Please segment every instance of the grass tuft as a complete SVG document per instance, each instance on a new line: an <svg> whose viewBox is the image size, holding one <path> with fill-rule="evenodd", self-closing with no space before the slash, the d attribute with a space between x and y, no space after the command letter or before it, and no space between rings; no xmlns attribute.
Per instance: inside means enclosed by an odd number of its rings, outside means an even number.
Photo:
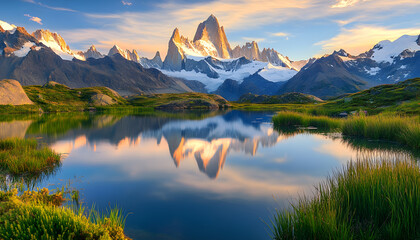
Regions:
<svg viewBox="0 0 420 240"><path fill-rule="evenodd" d="M397 159L391 156L365 156L354 162L350 161L345 168L337 172L323 183L318 186L315 196L311 198L302 197L289 211L277 211L271 225L272 239L414 239L420 235L420 184L420 169L412 159Z"/></svg>
<svg viewBox="0 0 420 240"><path fill-rule="evenodd" d="M49 148L45 146L39 147L36 140L30 139L24 139L12 138L10 139L0 140L0 169L5 172L9 173L13 175L22 174L31 174L38 173L48 168L53 168L60 164L60 155L56 153Z"/></svg>

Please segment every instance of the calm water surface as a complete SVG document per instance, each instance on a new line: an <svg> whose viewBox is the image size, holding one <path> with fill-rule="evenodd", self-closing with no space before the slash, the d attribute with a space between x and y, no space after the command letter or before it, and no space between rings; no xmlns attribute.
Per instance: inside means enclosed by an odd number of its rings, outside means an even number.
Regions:
<svg viewBox="0 0 420 240"><path fill-rule="evenodd" d="M272 129L271 120L273 113L231 111L224 113L210 113L162 114L158 116L116 116L85 114L44 115L39 117L30 117L0 123L0 137L34 137L47 144L65 156L63 163L56 173L41 182L39 186L56 186L72 180L72 186L80 190L81 197L86 207L95 204L99 209L117 204L128 213L125 232L133 239L213 239L269 239L267 224L275 208L284 208L300 194L311 194L314 186L325 179L332 171L340 167L358 154L360 146L345 141L339 136L312 133L284 134Z"/></svg>

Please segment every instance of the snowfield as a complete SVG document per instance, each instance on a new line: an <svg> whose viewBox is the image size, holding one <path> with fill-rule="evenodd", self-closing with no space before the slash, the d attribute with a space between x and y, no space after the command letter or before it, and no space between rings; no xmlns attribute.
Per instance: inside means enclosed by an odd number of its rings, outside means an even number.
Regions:
<svg viewBox="0 0 420 240"><path fill-rule="evenodd" d="M404 35L392 42L388 40L382 41L377 44L379 48L374 50L374 52L371 58L377 62L387 62L391 64L393 63L395 57L396 57L403 52L403 51L407 49L411 51L420 51L420 47L416 42L418 35L414 36Z"/></svg>
<svg viewBox="0 0 420 240"><path fill-rule="evenodd" d="M187 71L183 70L179 71L170 71L162 69L161 70L163 73L169 76L189 80L195 80L200 82L204 84L209 92L215 91L226 79L230 79L235 80L241 83L243 79L261 70L258 74L262 77L269 81L275 82L286 81L293 77L297 72L297 71L289 69L284 67L274 66L270 63L257 61L252 62L244 65L236 71L228 71L214 68L210 66L211 69L219 74L219 78L210 78L204 73L197 72L193 71ZM199 57L191 58L189 55L189 59L201 60L205 57ZM225 61L232 61L236 59L222 59Z"/></svg>

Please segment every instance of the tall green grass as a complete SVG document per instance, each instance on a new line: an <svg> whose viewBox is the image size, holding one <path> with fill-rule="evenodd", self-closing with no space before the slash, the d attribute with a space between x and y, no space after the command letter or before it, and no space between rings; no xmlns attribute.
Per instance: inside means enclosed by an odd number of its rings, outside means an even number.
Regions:
<svg viewBox="0 0 420 240"><path fill-rule="evenodd" d="M353 137L359 137L368 139L392 141L397 142L410 147L413 149L420 149L420 117L411 117L395 115L387 115L383 114L371 116L365 116L362 114L343 119L333 118L322 116L314 116L302 113L290 112L279 112L272 120L275 128L279 130L300 127L307 127L311 126L316 127L320 130L333 131L341 131L343 135Z"/></svg>
<svg viewBox="0 0 420 240"><path fill-rule="evenodd" d="M275 127L280 128L284 127L288 128L293 127L316 127L320 129L326 130L330 130L339 129L341 126L341 122L339 119L335 119L324 116L311 116L311 115L294 112L282 112L272 118Z"/></svg>
<svg viewBox="0 0 420 240"><path fill-rule="evenodd" d="M270 227L273 239L417 239L420 235L420 170L418 165L410 159L399 159L392 156L364 156L354 162L350 161L345 168L335 173L316 188L315 196L311 198L304 197L299 199L297 203L292 205L292 210L277 211Z"/></svg>
<svg viewBox="0 0 420 240"><path fill-rule="evenodd" d="M45 146L38 146L37 140L29 139L24 139L12 138L10 139L0 140L0 170L7 173L14 175L21 174L32 174L40 172L48 168L53 168L60 164L60 155L56 153L49 148Z"/></svg>
<svg viewBox="0 0 420 240"><path fill-rule="evenodd" d="M373 116L363 116L351 117L343 121L342 128L342 133L348 136L361 137L371 139L376 139L393 141L402 143L416 149L420 149L420 121L418 117L407 117L395 115L377 115Z"/></svg>

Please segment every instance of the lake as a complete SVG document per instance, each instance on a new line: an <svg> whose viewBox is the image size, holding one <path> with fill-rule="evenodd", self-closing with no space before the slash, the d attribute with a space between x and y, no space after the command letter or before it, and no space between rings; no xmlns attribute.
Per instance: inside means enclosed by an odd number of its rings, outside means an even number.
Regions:
<svg viewBox="0 0 420 240"><path fill-rule="evenodd" d="M56 114L36 116L19 116L0 122L0 138L13 137L35 138L62 154L63 160L61 167L51 174L37 182L36 186L53 188L71 182L71 187L78 189L84 205L88 207L94 205L101 210L117 205L128 213L125 231L128 236L134 239L198 239L203 240L212 239L270 239L267 225L276 209L286 208L301 194L311 195L315 186L349 161L362 154L410 154L396 144L346 139L335 133L320 133L313 130L293 132L286 132L274 130L270 120L274 112L257 112L229 111L225 112L189 112L131 115L103 115L90 113Z"/></svg>

